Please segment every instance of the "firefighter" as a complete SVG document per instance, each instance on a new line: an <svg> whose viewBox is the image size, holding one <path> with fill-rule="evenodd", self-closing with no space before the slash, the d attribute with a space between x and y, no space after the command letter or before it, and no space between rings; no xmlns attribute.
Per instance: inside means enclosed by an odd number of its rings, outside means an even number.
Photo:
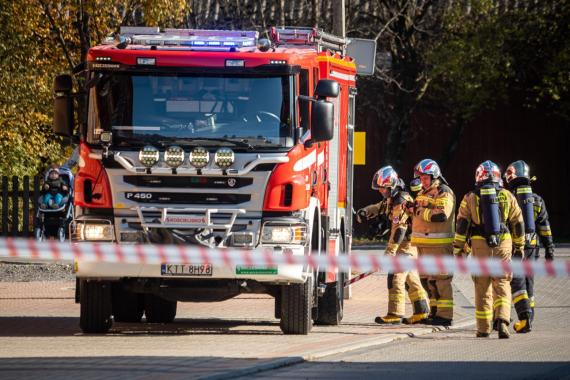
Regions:
<svg viewBox="0 0 570 380"><path fill-rule="evenodd" d="M524 223L520 208L514 196L500 185L501 175L498 166L490 161L485 161L477 168L475 176L475 189L464 196L459 208L454 243L454 255L464 254L465 243L469 235L471 243L472 255L477 258L495 257L505 261L510 261L512 252L514 247L515 252L522 252L524 241ZM474 276L477 337L488 337L494 326L498 331L498 335L500 339L510 338L508 326L510 322L511 302L510 273L506 273L498 277L482 276Z"/></svg>
<svg viewBox="0 0 570 380"><path fill-rule="evenodd" d="M513 260L528 260L532 258L538 259L539 254L538 239L545 249L545 260L554 260L554 246L546 206L544 200L532 191L529 167L524 161L520 160L510 164L505 171L504 176L507 187L516 198L523 215L525 230L525 240L524 255L513 255ZM534 277L513 277L511 282L512 294L512 299L519 321L514 324L514 330L518 333L526 333L531 331L534 314Z"/></svg>
<svg viewBox="0 0 570 380"><path fill-rule="evenodd" d="M422 187L415 200L413 210L412 233L411 243L418 248L419 255L433 255L440 256L453 254L452 241L453 243L455 197L453 192L449 187L437 163L430 159L424 159L417 164L414 169L414 176L420 179ZM432 307L431 316L425 323L441 326L451 326L453 318L453 307L452 276L446 273L427 277L430 296L430 303Z"/></svg>
<svg viewBox="0 0 570 380"><path fill-rule="evenodd" d="M412 197L404 190L405 185L396 172L391 166L385 166L378 170L372 181L372 188L379 191L383 198L382 205L384 205L383 211L387 216L391 225L388 243L385 254L392 256L399 255L417 257L416 249L410 245L411 220L407 210L413 202ZM388 292L388 311L386 315L375 318L375 322L381 324L399 324L403 323L412 324L424 322L428 316L429 310L427 295L415 270L406 272L390 273L387 280ZM413 306L413 316L404 319L405 309L405 301L406 289Z"/></svg>
<svg viewBox="0 0 570 380"><path fill-rule="evenodd" d="M433 318L435 313L437 309L436 300L429 290L429 275L420 274L420 280L424 289L427 293L430 301L430 313L429 317ZM416 177L411 180L409 184L410 193L415 200L418 194L422 189L422 184L420 178Z"/></svg>

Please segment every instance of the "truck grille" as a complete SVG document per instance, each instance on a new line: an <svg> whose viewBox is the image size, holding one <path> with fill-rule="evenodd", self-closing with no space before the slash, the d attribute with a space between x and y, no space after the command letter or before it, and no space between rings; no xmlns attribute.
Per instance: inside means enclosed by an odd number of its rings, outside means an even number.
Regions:
<svg viewBox="0 0 570 380"><path fill-rule="evenodd" d="M251 195L247 194L240 194L192 193L178 193L156 192L146 192L142 193L134 192L125 192L125 199L139 203L155 203L178 204L238 204L247 202L251 200ZM144 197L140 195L144 193Z"/></svg>
<svg viewBox="0 0 570 380"><path fill-rule="evenodd" d="M124 182L139 187L181 188L199 188L230 189L235 189L244 187L253 184L253 178L231 177L209 177L197 176L189 177L167 176L144 176L128 175L123 178Z"/></svg>

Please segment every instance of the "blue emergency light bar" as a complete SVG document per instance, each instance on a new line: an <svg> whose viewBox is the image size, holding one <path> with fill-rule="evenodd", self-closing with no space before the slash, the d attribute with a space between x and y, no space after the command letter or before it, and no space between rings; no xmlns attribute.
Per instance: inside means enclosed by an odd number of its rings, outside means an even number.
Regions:
<svg viewBox="0 0 570 380"><path fill-rule="evenodd" d="M256 46L258 36L258 32L254 31L236 31L214 30L182 29L167 29L163 32L160 32L159 28L143 27L121 27L120 35L116 37L109 37L102 43L107 44L115 44L120 43L129 45L171 47L178 47L197 48L200 50L206 50L211 47L214 50L225 49L252 48Z"/></svg>

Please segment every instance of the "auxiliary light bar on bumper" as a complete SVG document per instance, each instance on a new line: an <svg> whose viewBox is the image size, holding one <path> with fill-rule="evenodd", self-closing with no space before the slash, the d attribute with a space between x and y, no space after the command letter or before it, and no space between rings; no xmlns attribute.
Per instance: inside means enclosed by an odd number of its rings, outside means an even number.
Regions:
<svg viewBox="0 0 570 380"><path fill-rule="evenodd" d="M235 176L242 176L247 174L257 166L262 164L285 163L289 162L289 157L262 157L258 154L256 159L247 164L242 170L234 169L206 168L200 169L185 167L180 167L176 168L176 173L186 175L197 175L199 171L203 175L221 175L225 174ZM149 170L154 174L171 174L174 170L169 167L154 167L150 168L134 166L131 162L121 155L120 152L115 152L114 157L115 161L119 163L123 168L132 173L139 174L148 172Z"/></svg>

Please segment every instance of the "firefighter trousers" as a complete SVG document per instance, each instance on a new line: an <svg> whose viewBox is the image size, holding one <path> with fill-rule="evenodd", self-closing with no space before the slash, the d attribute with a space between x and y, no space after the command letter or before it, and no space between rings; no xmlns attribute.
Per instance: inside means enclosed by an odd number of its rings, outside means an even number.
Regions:
<svg viewBox="0 0 570 380"><path fill-rule="evenodd" d="M430 291L429 280L429 276L425 275L420 275L420 279L422 286L427 294L428 295L430 312L430 316L433 317L437 311L437 301Z"/></svg>
<svg viewBox="0 0 570 380"><path fill-rule="evenodd" d="M408 291L408 295L413 306L413 315L430 313L429 312L427 293L422 286L418 273L414 271L391 273L388 276L388 291L389 295L388 310L388 314L396 316L403 317L405 313L405 292Z"/></svg>
<svg viewBox="0 0 570 380"><path fill-rule="evenodd" d="M510 324L511 300L511 291L510 282L512 275L508 273L499 277L481 276L473 276L475 288L475 299L477 331L481 333L491 333L493 325L493 319L499 319ZM512 239L507 239L503 240L498 247L492 248L488 246L484 238L472 237L472 253L475 258L487 258L491 257L500 259L506 261L510 261L512 250Z"/></svg>
<svg viewBox="0 0 570 380"><path fill-rule="evenodd" d="M436 311L432 311L432 316L444 318L449 320L453 319L453 297L452 282L453 276L447 273L441 273L438 275L433 275L428 277L428 284L430 299L430 305ZM418 247L419 255L431 255L436 256L453 255L453 249L451 243L450 245L429 247L424 246Z"/></svg>
<svg viewBox="0 0 570 380"><path fill-rule="evenodd" d="M530 318L533 319L534 301L534 276L524 277L513 276L511 281L512 295L512 302L515 308L519 320ZM517 255L513 255L513 260L534 260L539 247L529 247L524 249L524 257Z"/></svg>

